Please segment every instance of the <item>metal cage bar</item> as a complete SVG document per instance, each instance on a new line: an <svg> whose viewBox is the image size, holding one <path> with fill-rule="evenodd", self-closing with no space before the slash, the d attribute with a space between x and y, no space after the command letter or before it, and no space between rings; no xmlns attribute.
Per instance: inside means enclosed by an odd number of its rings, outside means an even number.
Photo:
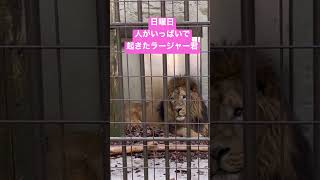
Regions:
<svg viewBox="0 0 320 180"><path fill-rule="evenodd" d="M168 82L167 75L168 77L167 70L167 55L165 54L162 55L163 65L163 87L164 91L163 92L163 99L167 99L168 95L167 88L168 84L166 83ZM169 157L170 159L169 152L169 141L166 141L165 144L165 168L166 180L170 180L170 166ZM168 111L168 101L165 101L164 104L164 114L165 130L165 134L166 140L169 136ZM166 3L165 1L161 1L160 7L161 9L161 17L165 17L166 15Z"/></svg>
<svg viewBox="0 0 320 180"><path fill-rule="evenodd" d="M127 178L127 174L128 170L124 167L127 167L127 160L126 151L125 144L126 146L126 141L123 141L121 142L122 146L122 163L124 168L123 169L123 179L126 180ZM123 81L123 77L118 77L119 87L120 94L118 94L119 98L123 100L120 103L120 108L122 112L124 108L124 94ZM117 62L119 67L118 71L118 75L123 76L123 70L122 57L122 53L120 52L116 52L118 53L117 58ZM119 3L118 1L114 1L115 9L115 20L116 22L120 22L121 21L120 14L120 10ZM117 42L117 50L121 50L121 43L120 28L117 28L116 30ZM125 129L126 127L123 123L122 126L122 135L125 136L126 134ZM123 117L124 113L120 113L120 118L123 119L125 119Z"/></svg>
<svg viewBox="0 0 320 180"><path fill-rule="evenodd" d="M187 99L191 100L190 91L190 56L191 55L187 54L185 56L185 70L187 78L187 82L186 86L187 90ZM190 148L191 142L188 141L187 144L187 180L191 180L191 160L192 162L191 155L191 146ZM186 105L187 109L186 108L186 113L187 121L186 119L187 125L187 137L191 137L190 120L190 105L188 101L186 101ZM189 3L188 1L184 1L184 20L185 22L189 22Z"/></svg>
<svg viewBox="0 0 320 180"><path fill-rule="evenodd" d="M294 67L294 49L289 49L289 110L288 119L293 119L294 111L294 72L293 73ZM293 13L293 0L289 0L289 44L290 46L294 46L294 32Z"/></svg>
<svg viewBox="0 0 320 180"><path fill-rule="evenodd" d="M243 80L244 86L245 122L222 122L212 121L212 119L218 119L215 107L209 105L211 121L210 126L217 124L232 124L253 125L261 124L274 125L274 124L283 125L309 124L314 125L314 179L320 179L319 163L320 161L320 145L318 142L320 135L320 117L319 113L320 109L320 74L319 70L320 62L320 44L320 14L319 12L320 4L319 0L313 0L314 4L313 14L314 20L314 45L295 46L293 42L293 1L290 0L289 7L289 21L290 23L289 46L283 46L283 39L282 0L279 0L280 22L280 46L254 46L254 0L242 0L241 6L242 12L242 36L245 46L227 46L215 47L211 49L222 49L235 48L242 49L245 55ZM314 70L313 74L314 92L314 120L301 122L287 121L255 121L256 116L255 111L256 97L251 95L255 93L255 63L251 56L251 52L256 49L280 49L281 63L281 72L283 69L283 49L289 49L290 59L290 115L293 116L294 98L293 86L294 82L293 65L293 51L298 48L309 49L314 49ZM110 122L107 116L108 112L104 105L109 93L105 86L101 88L101 91L107 91L107 95L106 99L102 99L102 116L107 117L107 122L103 120L91 121L72 121L65 120L64 116L62 87L61 56L60 51L66 49L98 49L100 52L100 58L105 59L104 53L111 47L107 44L109 40L105 35L105 26L108 22L103 18L99 19L100 26L99 39L104 41L100 41L98 46L62 46L60 42L59 28L58 1L55 0L56 40L57 44L54 46L43 46L1 45L0 48L3 53L8 50L19 49L34 49L38 50L45 49L56 49L58 58L59 96L60 120L42 121L44 120L4 120L0 121L0 125L13 125L38 124L42 125L53 124L61 126L61 130L62 142L64 138L64 124L100 124L104 129L109 127ZM139 140L143 141L145 147L148 141L165 141L167 145L171 141L186 141L189 146L191 141L209 141L212 143L209 138L194 138L190 137L190 122L187 116L187 131L189 137L179 138L168 138L168 128L166 128L166 137L160 138L151 137L146 137L146 106L145 77L144 57L140 54L140 70L141 76L136 76L141 78L141 99L139 99L142 103L142 118L144 129L144 137L139 138L115 137L110 138L111 141L123 141L122 147L126 146L126 141ZM137 4L139 22L129 24L120 22L120 14L116 13L116 18L119 21L114 23L110 27L116 28L118 33L120 28L139 26L146 26L142 18L142 3L147 1L140 0ZM245 153L251 155L256 153L255 144L255 135L254 128L245 127ZM177 25L194 26L211 26L210 22L189 22L189 2L193 0L183 0L184 4L185 21ZM255 179L256 168L255 163L255 156L246 156L246 170L245 175L248 180ZM102 147L103 151L104 179L107 179L107 173L110 168L108 153L105 149L107 146L105 140ZM167 69L167 56L163 54L163 88L167 88ZM201 169L199 168L191 168L191 164L190 147L188 146L187 174L187 178L191 180L191 169ZM147 149L144 147L144 178L148 180L148 168ZM186 75L185 77L190 78L190 56L186 55L185 61ZM127 180L127 167L125 147L123 150L123 167L124 171L123 178ZM166 146L166 179L170 179L169 168L169 150ZM150 0L150 2L161 2L161 16L165 17L165 5L169 0ZM105 2L97 1L98 6L100 13L104 11ZM102 73L101 80L105 83L109 82L109 74ZM14 154L12 154L12 176L15 176ZM124 86L122 81L124 77L134 77L132 76L124 76L120 71L120 85ZM138 2L136 1L122 1L114 0L119 12L119 2ZM119 57L120 69L122 69L122 64L121 51L119 51ZM107 63L102 60L101 65L102 68L109 67ZM187 104L191 102L190 97L190 88L188 88L188 99ZM10 137L12 152L14 152L13 148L13 137ZM212 70L213 63L209 61L210 68L208 72L213 73L210 69ZM167 115L165 115L165 124L169 126ZM120 35L118 34L119 48L121 43ZM103 129L103 137L106 137L107 132ZM167 98L167 92L163 91L164 98ZM210 164L210 176L212 172L212 164ZM190 109L187 105L187 115L189 114ZM187 88L191 85L188 78ZM167 109L167 100L165 100L165 109ZM105 12L97 16L105 16ZM199 76L194 77L203 77L201 71ZM211 85L213 80L209 75ZM125 125L126 121L118 123ZM62 167L63 171L65 170L63 161ZM126 99L119 97L122 102ZM123 86L119 90L123 93ZM207 51L204 53L209 53L213 51ZM63 173L65 180L65 171ZM282 108L284 103L282 100ZM64 151L61 156L64 156Z"/></svg>
<svg viewBox="0 0 320 180"><path fill-rule="evenodd" d="M217 114L218 110L213 108L212 104L213 100L213 96L212 87L214 82L212 76L214 72L213 69L214 68L213 63L213 59L211 59L212 55L212 50L211 43L212 45L213 41L211 38L211 30L213 27L213 23L209 23L212 25L208 27L208 51L209 49L208 58L208 72L209 76L208 81L208 101L208 118L209 126L208 124L209 133L209 137L211 140L208 144L209 144L208 151L208 161L209 167L208 176L208 180L211 180L214 176L215 172L213 167L214 163L213 149L214 143L212 140L214 138L212 131L214 127L212 122L214 121L214 116L216 115L217 117L218 113ZM208 8L208 18L209 22L213 22L213 16L211 8ZM208 7L211 7L212 1L208 1Z"/></svg>
<svg viewBox="0 0 320 180"><path fill-rule="evenodd" d="M138 22L143 22L142 7L142 2L143 1L139 0L137 2ZM148 152L146 146L147 148L147 141L143 141L144 149L143 148L144 162L144 167L148 167ZM145 68L144 55L139 55L140 63L140 76L145 76ZM141 83L141 96L143 100L146 96L145 85L145 78L141 77L140 79ZM146 101L141 100L142 106L142 117L141 121L144 122L146 122ZM146 124L143 124L143 136L146 137L147 135L147 128ZM148 168L144 168L144 179L147 180L148 180Z"/></svg>
<svg viewBox="0 0 320 180"><path fill-rule="evenodd" d="M63 120L64 118L63 96L62 77L62 70L61 53L61 49L56 49L57 61L58 84L59 94L58 92L59 98L59 116L60 120ZM61 147L62 167L61 169L62 173L62 179L65 180L67 175L65 162L66 164L65 149L65 129L64 124L61 124L59 129L60 129L60 139L62 143ZM56 45L59 46L61 45L60 34L60 29L59 4L58 0L54 0L54 11L55 18L54 16L55 22L55 31L56 41Z"/></svg>
<svg viewBox="0 0 320 180"><path fill-rule="evenodd" d="M46 121L36 120L1 120L0 123L1 125L18 124L16 125L35 124L103 124L107 122L99 120L94 120L90 121L90 120L62 120L50 120ZM210 122L210 124L225 124L225 125L229 124L256 125L278 125L282 124L291 125L315 125L320 124L320 122L311 120L313 121L218 121ZM119 124L119 122L110 122L111 124L114 123ZM120 122L120 124L122 123L126 123L124 122ZM173 123L176 124L180 124L178 123ZM153 122L149 122L147 123L151 123ZM164 123L159 123L162 124Z"/></svg>
<svg viewBox="0 0 320 180"><path fill-rule="evenodd" d="M256 117L256 76L255 61L252 56L252 51L248 49L244 50L243 69L243 75L242 79L243 85L243 91L244 113L244 121L255 121ZM244 180L256 180L256 161L255 157L256 153L256 141L255 128L250 126L244 126L244 150L245 158ZM241 24L242 42L246 45L255 45L255 4L254 0L241 0Z"/></svg>
<svg viewBox="0 0 320 180"><path fill-rule="evenodd" d="M263 45L236 45L216 46L210 48L213 50L234 49L253 49L257 50L284 49L319 49L320 45L307 44L305 45L277 45L273 46ZM77 50L86 49L88 50L93 49L110 49L110 46L78 46L76 45L72 46L62 45L58 46L54 45L53 46L41 45L0 45L0 49L79 49ZM201 51L203 52L210 53L210 51ZM114 29L116 28L111 28Z"/></svg>
<svg viewBox="0 0 320 180"><path fill-rule="evenodd" d="M284 91L285 87L284 88L285 83L284 74L284 54L283 49L281 49L279 50L280 62L280 78L281 84L280 91L281 95ZM283 0L279 0L279 39L279 43L282 47L283 43ZM281 167L283 172L284 166L284 161L285 161L284 157L285 155L283 149L284 151L284 128L282 125L281 130ZM286 105L284 96L281 96L280 103L280 120L282 120L285 118L284 113L286 111L285 106ZM280 178L282 179L285 177L283 176Z"/></svg>
<svg viewBox="0 0 320 180"><path fill-rule="evenodd" d="M110 153L110 145L109 141L104 140L110 136L109 130L107 134L107 132L110 128L110 116L109 118L110 110L109 102L108 104L106 99L110 99L110 88L107 88L107 84L110 84L110 64L108 60L110 59L110 53L108 53L106 49L99 50L100 74L100 80L101 86L100 93L102 97L100 101L101 107L101 119L106 121L105 125L101 124L101 140L102 144L101 148L102 154L102 170L103 174L101 175L104 180L108 180L108 172L110 172L110 158L108 157ZM101 0L97 0L97 5L98 27L98 40L99 40L98 44L108 46L110 45L110 36L104 32L110 32L110 28L106 25L110 24L110 18L107 18L110 13L110 7L106 11L104 7L109 7L109 4L105 1Z"/></svg>
<svg viewBox="0 0 320 180"><path fill-rule="evenodd" d="M320 53L319 49L314 49L313 70L313 83L314 103L313 116L315 122L320 122L320 113L319 115L320 109L320 70L319 72L320 64ZM314 155L314 159L313 172L314 172L313 176L313 180L320 179L320 145L319 141L320 137L320 127L317 123L317 125L314 125L314 129L313 144L314 148L313 151ZM319 45L320 43L320 1L318 0L313 0L313 37L313 41L314 45Z"/></svg>

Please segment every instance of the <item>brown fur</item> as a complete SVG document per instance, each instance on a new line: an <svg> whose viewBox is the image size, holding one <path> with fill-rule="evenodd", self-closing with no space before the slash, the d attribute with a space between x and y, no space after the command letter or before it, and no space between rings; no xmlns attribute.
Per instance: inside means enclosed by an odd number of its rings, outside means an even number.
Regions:
<svg viewBox="0 0 320 180"><path fill-rule="evenodd" d="M191 101L189 101L190 105L190 116L187 115L187 104L182 102L181 95L186 96L187 100L187 82L188 78L184 77L177 77L170 80L168 84L168 101L169 99L168 106L168 122L177 122L177 114L176 109L178 105L184 112L185 119L179 122L179 124L173 125L175 124L169 126L172 133L181 136L188 136L187 129L187 122L194 123L190 125L191 131L191 137L204 136L208 136L208 125L203 123L208 123L207 112L207 108L203 101L202 97L198 91L198 86L195 81L189 78L190 88L190 95ZM164 120L165 109L164 105L165 101L160 103L160 107L159 109L161 120L165 121ZM202 124L195 124L200 123Z"/></svg>
<svg viewBox="0 0 320 180"><path fill-rule="evenodd" d="M140 102L135 102L125 103L125 121L127 122L131 122L130 125L134 126L138 126L142 125L143 122L147 122L149 126L153 126L155 127L160 126L154 122L159 122L159 115L157 112L157 106L159 103L160 102L157 103L156 101L152 103L151 102L147 102L145 103L146 109L146 116L144 121L143 119L142 112L143 104Z"/></svg>
<svg viewBox="0 0 320 180"><path fill-rule="evenodd" d="M257 152L256 156L257 162L257 180L276 180L281 178L293 180L306 180L311 179L310 156L310 147L299 127L289 125L285 126L281 125L258 125L256 128L256 136ZM242 98L241 65L243 57L240 51L236 50L227 50L223 52L216 52L211 55L215 74L211 82L211 86L212 104L217 114L215 121L232 121L243 120L242 115L234 114L236 109L243 107ZM281 109L285 112L282 117L280 113L280 97L279 79L277 79L268 60L265 56L254 53L253 55L254 59L257 63L257 91L256 95L257 103L256 109L257 121L271 121L290 120L285 108ZM224 179L232 178L228 173L236 173L241 171L244 165L243 143L243 127L240 125L213 125L211 131L211 137L215 144L223 148L228 150L222 154L214 156L217 160L218 164L216 168L220 168L224 170L224 175L218 175Z"/></svg>

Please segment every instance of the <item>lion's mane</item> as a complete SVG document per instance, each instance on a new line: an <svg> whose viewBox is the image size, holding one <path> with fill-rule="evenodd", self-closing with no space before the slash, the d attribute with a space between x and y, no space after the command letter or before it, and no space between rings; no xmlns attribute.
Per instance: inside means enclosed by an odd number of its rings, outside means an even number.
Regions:
<svg viewBox="0 0 320 180"><path fill-rule="evenodd" d="M312 168L311 157L312 153L309 142L304 135L301 126L293 125L276 125L256 125L257 138L257 154L255 155L257 159L257 180L275 180L283 178L289 180L307 180L312 179ZM289 116L287 107L289 107L284 97L283 101L284 107L279 108L283 92L280 91L280 79L273 70L274 69L269 58L264 54L252 51L253 60L256 61L257 106L257 121L290 121L294 119L288 119L295 116ZM230 79L241 79L241 72L244 55L240 49L226 49L224 50L213 50L210 56L214 68L210 70L213 71L214 75L210 82L212 92L219 91L214 87L221 82ZM284 113L281 115L281 110Z"/></svg>
<svg viewBox="0 0 320 180"><path fill-rule="evenodd" d="M168 94L170 94L181 87L186 88L188 79L189 79L190 93L191 101L188 102L192 103L190 105L190 113L189 122L192 123L190 126L192 130L196 132L204 135L208 135L207 128L208 126L204 123L208 123L207 108L207 107L204 102L202 96L200 95L198 85L195 80L189 77L189 78L185 76L177 76L177 77L170 79L168 83ZM176 122L175 119L174 112L169 102L167 106L168 112L168 122L172 123ZM165 101L161 101L158 110L160 115L160 119L165 122L165 107L164 105ZM178 123L179 124L170 124L169 126L170 132L174 133L175 129L177 128L186 127L186 125L182 125ZM165 98L168 99L170 98ZM195 123L200 123L198 124Z"/></svg>

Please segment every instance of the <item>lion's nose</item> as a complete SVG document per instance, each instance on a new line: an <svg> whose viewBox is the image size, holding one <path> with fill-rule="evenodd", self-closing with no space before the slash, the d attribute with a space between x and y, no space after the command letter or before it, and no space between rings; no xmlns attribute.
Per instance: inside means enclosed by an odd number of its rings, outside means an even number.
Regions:
<svg viewBox="0 0 320 180"><path fill-rule="evenodd" d="M181 108L176 108L176 111L179 112L183 109Z"/></svg>
<svg viewBox="0 0 320 180"><path fill-rule="evenodd" d="M213 155L214 159L218 159L217 160L221 159L221 157L222 157L231 150L230 149L229 147L216 146L218 147L214 147L213 150Z"/></svg>

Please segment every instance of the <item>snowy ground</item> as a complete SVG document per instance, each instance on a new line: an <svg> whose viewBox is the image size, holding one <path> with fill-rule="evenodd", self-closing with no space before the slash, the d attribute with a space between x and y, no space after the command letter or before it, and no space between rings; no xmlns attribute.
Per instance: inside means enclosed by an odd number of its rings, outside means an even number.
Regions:
<svg viewBox="0 0 320 180"><path fill-rule="evenodd" d="M143 167L144 163L143 158L137 158L129 156L127 157L128 171L127 176L129 180L136 180L143 179L144 175ZM165 180L165 158L157 158L155 159L149 159L148 162L149 169L148 170L148 175L150 180ZM208 179L208 159L196 159L192 161L191 168L192 168L191 173L192 180L197 180ZM170 180L182 180L187 178L187 162L181 163L177 163L173 161L170 161ZM119 158L111 158L111 180L123 180L122 159L120 156Z"/></svg>

